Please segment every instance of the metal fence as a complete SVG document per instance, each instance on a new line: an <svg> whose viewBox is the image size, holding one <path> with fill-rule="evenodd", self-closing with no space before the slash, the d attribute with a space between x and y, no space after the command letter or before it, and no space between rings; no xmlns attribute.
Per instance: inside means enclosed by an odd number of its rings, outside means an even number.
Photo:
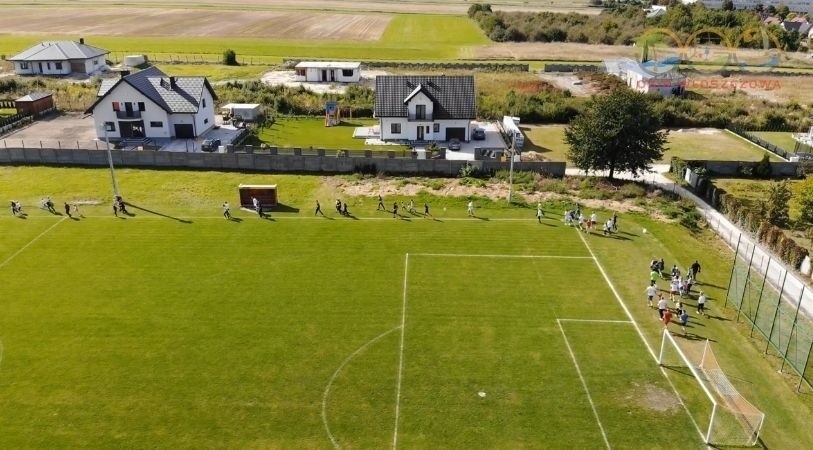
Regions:
<svg viewBox="0 0 813 450"><path fill-rule="evenodd" d="M741 234L738 238L725 304L730 304L737 309L737 321L743 316L751 326L751 337L755 331L761 334L766 340L765 354L772 348L782 360L780 372L788 366L800 376L797 391L803 382L812 388L813 378L810 355L813 350L813 320L808 316L810 289L805 285L798 286L796 277L770 255L761 251Z"/></svg>

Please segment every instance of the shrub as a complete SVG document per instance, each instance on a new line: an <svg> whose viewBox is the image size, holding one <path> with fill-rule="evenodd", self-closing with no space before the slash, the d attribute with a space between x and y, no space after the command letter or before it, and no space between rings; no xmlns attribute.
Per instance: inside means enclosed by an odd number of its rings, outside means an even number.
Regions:
<svg viewBox="0 0 813 450"><path fill-rule="evenodd" d="M767 179L771 178L772 173L772 169L768 154L764 154L762 158L754 167L753 172L753 176L758 178Z"/></svg>
<svg viewBox="0 0 813 450"><path fill-rule="evenodd" d="M479 168L468 163L461 167L458 174L459 178L475 178L481 175Z"/></svg>
<svg viewBox="0 0 813 450"><path fill-rule="evenodd" d="M702 218L701 214L696 210L692 210L690 211L685 211L681 216L679 223L683 226L693 231L700 229L699 223Z"/></svg>
<svg viewBox="0 0 813 450"><path fill-rule="evenodd" d="M231 49L226 49L223 54L222 63L229 66L236 66L240 64L237 61L235 51Z"/></svg>
<svg viewBox="0 0 813 450"><path fill-rule="evenodd" d="M766 207L766 219L773 224L779 226L785 226L789 221L789 204L792 194L787 179L777 183L771 183L768 192L768 201L764 203Z"/></svg>
<svg viewBox="0 0 813 450"><path fill-rule="evenodd" d="M619 193L622 198L635 198L644 197L646 194L646 190L644 187L634 183L628 183L619 188Z"/></svg>

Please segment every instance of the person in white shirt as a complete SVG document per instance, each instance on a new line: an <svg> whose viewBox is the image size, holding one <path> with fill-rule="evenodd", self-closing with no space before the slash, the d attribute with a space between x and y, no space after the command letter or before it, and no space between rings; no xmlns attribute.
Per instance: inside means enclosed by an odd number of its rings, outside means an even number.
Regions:
<svg viewBox="0 0 813 450"><path fill-rule="evenodd" d="M474 215L474 208L473 201L469 201L467 207L467 214L468 216L473 217Z"/></svg>
<svg viewBox="0 0 813 450"><path fill-rule="evenodd" d="M597 225L598 221L598 217L596 213L595 212L591 214L590 220L590 224L589 226L591 229Z"/></svg>
<svg viewBox="0 0 813 450"><path fill-rule="evenodd" d="M537 205L537 211L536 216L539 223L541 223L542 218L543 216L543 212L541 204L541 202L540 201Z"/></svg>
<svg viewBox="0 0 813 450"><path fill-rule="evenodd" d="M700 315L706 315L705 310L705 304L707 300L707 298L705 294L701 291L697 301L697 313Z"/></svg>
<svg viewBox="0 0 813 450"><path fill-rule="evenodd" d="M658 308L659 312L659 317L662 321L665 310L668 310L668 303L666 299L661 295L663 294L659 294Z"/></svg>
<svg viewBox="0 0 813 450"><path fill-rule="evenodd" d="M670 286L670 299L675 302L675 296L679 294L679 290L680 284L679 278L676 277L672 279Z"/></svg>
<svg viewBox="0 0 813 450"><path fill-rule="evenodd" d="M653 306L653 300L655 296L658 292L657 288L654 284L650 284L646 289L645 292L647 296L648 304L648 305L651 309Z"/></svg>
<svg viewBox="0 0 813 450"><path fill-rule="evenodd" d="M228 220L232 219L231 218L230 210L230 206L228 202L224 202L222 206L223 210L223 216Z"/></svg>

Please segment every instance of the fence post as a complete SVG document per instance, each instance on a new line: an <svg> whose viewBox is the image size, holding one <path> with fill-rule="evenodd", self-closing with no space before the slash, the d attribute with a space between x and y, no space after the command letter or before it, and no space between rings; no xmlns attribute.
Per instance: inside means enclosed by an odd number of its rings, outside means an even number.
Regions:
<svg viewBox="0 0 813 450"><path fill-rule="evenodd" d="M24 140L21 139L21 146L24 150L25 148Z"/></svg>
<svg viewBox="0 0 813 450"><path fill-rule="evenodd" d="M740 303L737 309L737 314L736 321L738 324L739 317L742 310L742 306L743 304L747 286L748 286L750 278L750 273L752 269L752 263L756 248L756 244L751 244L753 245L751 257L750 257L747 268L747 272L744 284Z"/></svg>
<svg viewBox="0 0 813 450"><path fill-rule="evenodd" d="M796 335L798 340L798 335L797 324L798 316L806 286L803 285L800 294L797 305L797 308L794 317L789 336L788 348L782 355L783 357L783 361L779 372L781 373L787 360L787 351L790 346L790 336L793 336L794 331L796 331ZM798 370L798 368L792 365L793 368Z"/></svg>
<svg viewBox="0 0 813 450"><path fill-rule="evenodd" d="M811 340L811 345L809 349L807 359L801 374L799 383L797 386L797 392L800 392L801 385L803 381L807 381L805 378L806 370L810 362L810 353L813 352L813 340ZM810 382L808 382L809 387L810 386Z"/></svg>
<svg viewBox="0 0 813 450"><path fill-rule="evenodd" d="M737 262L739 245L741 240L741 235L738 239L736 247L735 252L734 258L730 275L729 286L728 284L727 292L730 292L733 281L734 274ZM728 299L728 295L726 295L726 299L724 303L724 309L727 305Z"/></svg>
<svg viewBox="0 0 813 450"><path fill-rule="evenodd" d="M776 308L771 327L768 334L766 348L763 354L767 354L769 347L771 343L771 338L776 322L776 318L779 312L782 300L782 295L784 291L784 287L785 285L788 272L785 271Z"/></svg>
<svg viewBox="0 0 813 450"><path fill-rule="evenodd" d="M758 301L755 312L754 317L752 321L752 326L748 337L753 337L753 331L756 325L756 322L759 311L759 309L761 302L764 288L768 273L769 268L772 261L772 258L769 257L768 265L766 266L765 273L763 277L763 282L760 288L759 296L758 297Z"/></svg>

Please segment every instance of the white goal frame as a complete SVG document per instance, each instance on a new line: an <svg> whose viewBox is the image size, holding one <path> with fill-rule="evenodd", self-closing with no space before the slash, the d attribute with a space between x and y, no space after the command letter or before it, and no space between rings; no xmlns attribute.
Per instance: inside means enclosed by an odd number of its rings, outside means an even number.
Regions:
<svg viewBox="0 0 813 450"><path fill-rule="evenodd" d="M663 335L658 362L660 366L664 367L664 356L668 344L677 353L684 364L688 367L698 384L702 389L712 405L712 409L709 420L708 428L704 437L704 441L707 445L712 443L712 435L715 423L721 408L730 410L723 402L719 401L709 388L706 381L707 377L701 366L704 363L701 361L700 366L692 362L682 350L670 331L665 329ZM748 445L754 445L758 442L759 434L765 418L764 413L759 412L760 416L758 425ZM707 340L703 353L702 361L705 361L707 353L710 349ZM741 396L738 392L737 395Z"/></svg>

